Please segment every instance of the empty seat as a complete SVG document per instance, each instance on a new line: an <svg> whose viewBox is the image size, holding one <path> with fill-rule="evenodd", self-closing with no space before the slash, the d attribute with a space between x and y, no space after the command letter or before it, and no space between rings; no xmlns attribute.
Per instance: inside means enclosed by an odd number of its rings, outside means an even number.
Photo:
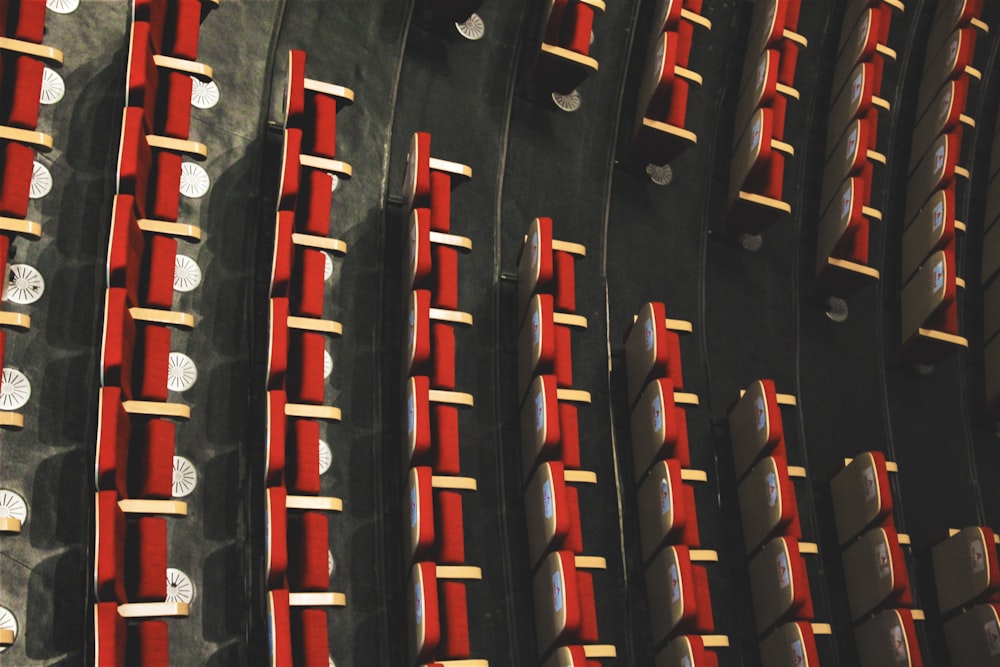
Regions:
<svg viewBox="0 0 1000 667"><path fill-rule="evenodd" d="M601 0L547 0L541 25L540 48L536 65L536 75L541 85L557 93L566 94L572 91L591 75L599 70L598 62L590 56L590 39L595 13L605 11L605 3Z"/></svg>
<svg viewBox="0 0 1000 667"><path fill-rule="evenodd" d="M209 12L219 6L219 0L132 0L133 20L150 22L155 53L196 61L198 54L200 25Z"/></svg>
<svg viewBox="0 0 1000 667"><path fill-rule="evenodd" d="M909 227L930 198L936 191L948 188L954 183L956 178L968 179L970 173L958 164L961 148L961 138L959 133L953 131L939 137L919 162L910 176L907 186L906 206L904 216L905 226Z"/></svg>
<svg viewBox="0 0 1000 667"><path fill-rule="evenodd" d="M798 49L808 47L808 40L797 32L800 7L800 0L769 0L755 4L754 8L740 88L745 90L756 70L758 56L766 49L774 48L782 50L783 70L779 75L779 80L789 86L794 85L794 78Z"/></svg>
<svg viewBox="0 0 1000 667"><path fill-rule="evenodd" d="M869 203L871 196L868 190L873 180L874 164L885 165L886 156L875 150L877 125L873 117L865 117L854 120L850 123L834 147L825 167L821 198L822 206L832 205L844 179L853 176L860 176L866 186L866 191L862 193L864 203Z"/></svg>
<svg viewBox="0 0 1000 667"><path fill-rule="evenodd" d="M434 475L430 467L418 466L410 469L404 491L405 551L408 565L415 561L428 561L444 565L458 565L465 562L465 539L462 500L462 491L475 491L477 487L475 478Z"/></svg>
<svg viewBox="0 0 1000 667"><path fill-rule="evenodd" d="M617 652L614 646L608 645L580 645L562 646L555 649L544 663L542 667L596 667L600 664L599 659L616 657ZM477 665L471 665L468 667L480 667ZM446 664L438 667L448 667Z"/></svg>
<svg viewBox="0 0 1000 667"><path fill-rule="evenodd" d="M803 469L789 467L782 458L768 456L757 463L739 484L737 489L743 530L744 546L747 554L753 553L760 545L776 536L783 536L801 539L802 535L795 489L792 476L801 477L806 473Z"/></svg>
<svg viewBox="0 0 1000 667"><path fill-rule="evenodd" d="M917 101L916 114L917 119L927 113L940 87L948 81L960 78L968 78L971 82L980 80L982 76L979 70L972 65L975 52L977 31L972 27L955 29L940 50L935 53L928 50Z"/></svg>
<svg viewBox="0 0 1000 667"><path fill-rule="evenodd" d="M751 85L743 89L738 100L734 121L735 128L745 128L750 122L755 111L760 108L770 108L775 113L775 138L783 139L787 104L789 99L799 100L799 92L794 88L779 81L781 51L777 49L766 49L760 54L756 71ZM733 148L737 148L740 137L739 132L733 134Z"/></svg>
<svg viewBox="0 0 1000 667"><path fill-rule="evenodd" d="M540 464L524 490L524 503L527 527L529 564L533 570L540 560L551 551L565 550L579 556L584 551L581 524L578 484L596 484L597 476L594 472L579 470L567 470L561 462L553 461Z"/></svg>
<svg viewBox="0 0 1000 667"><path fill-rule="evenodd" d="M596 644L599 640L598 622L593 580L590 569L604 569L606 564L603 558L577 556L567 551L555 551L544 558L533 578L533 592L535 615L536 645L539 656L545 656L554 646L582 644Z"/></svg>
<svg viewBox="0 0 1000 667"><path fill-rule="evenodd" d="M546 293L533 296L521 324L518 340L518 396L523 397L534 377L540 374L555 374L559 387L571 387L573 383L571 333L573 328L587 328L587 319L582 316L554 311L554 298Z"/></svg>
<svg viewBox="0 0 1000 667"><path fill-rule="evenodd" d="M404 268L409 280L408 289L425 289L431 293L431 305L435 307L454 310L458 310L458 255L471 251L472 243L470 238L430 230L430 209L414 208L411 212L409 220L407 255L404 261Z"/></svg>
<svg viewBox="0 0 1000 667"><path fill-rule="evenodd" d="M815 638L816 632L813 624L799 621L787 623L780 626L771 634L762 640L759 647L762 664L772 667L819 667L820 663ZM829 626L822 628L825 634L830 634Z"/></svg>
<svg viewBox="0 0 1000 667"><path fill-rule="evenodd" d="M764 108L756 111L747 127L743 129L741 138L733 155L730 169L728 226L734 231L749 233L758 233L783 216L791 213L791 206L783 200L784 158L794 156L794 149L788 144L775 138L775 121L773 110Z"/></svg>
<svg viewBox="0 0 1000 667"><path fill-rule="evenodd" d="M307 154L327 158L334 158L336 154L336 117L338 112L345 107L353 104L355 96L354 91L348 88L305 77L306 52L299 50L290 50L288 54L288 63L287 84L285 96L285 127L299 129L303 132L302 151Z"/></svg>
<svg viewBox="0 0 1000 667"><path fill-rule="evenodd" d="M762 634L772 627L789 621L813 619L813 605L805 563L801 555L798 539L786 537L774 537L750 561L748 566L757 632Z"/></svg>
<svg viewBox="0 0 1000 667"><path fill-rule="evenodd" d="M687 321L666 318L666 306L661 302L647 302L639 311L633 323L629 326L625 337L626 359L629 393L629 405L634 405L651 380L662 378L669 378L676 389L683 389L683 376L679 333L692 333L692 324Z"/></svg>
<svg viewBox="0 0 1000 667"><path fill-rule="evenodd" d="M671 640L655 657L655 667L718 667L719 661L715 653L708 649L729 646L728 638L722 636L682 635Z"/></svg>
<svg viewBox="0 0 1000 667"><path fill-rule="evenodd" d="M675 391L670 379L660 379L650 382L632 409L630 416L633 469L635 479L639 481L649 468L662 459L676 458L682 467L691 467L685 406L698 405L698 397L693 394Z"/></svg>
<svg viewBox="0 0 1000 667"><path fill-rule="evenodd" d="M161 620L142 620L129 625L119 610L120 606L113 602L102 602L94 605L94 667L126 667L126 665L142 665L146 667L169 667L169 644L168 623Z"/></svg>
<svg viewBox="0 0 1000 667"><path fill-rule="evenodd" d="M873 612L889 607L910 607L913 602L906 563L896 531L889 526L871 528L857 540L845 548L842 553L845 581L852 618L856 621Z"/></svg>
<svg viewBox="0 0 1000 667"><path fill-rule="evenodd" d="M684 481L708 481L704 471L682 468L678 459L666 459L656 463L636 490L643 561L647 562L663 547L672 545L701 546L694 489Z"/></svg>
<svg viewBox="0 0 1000 667"><path fill-rule="evenodd" d="M933 194L910 225L903 234L903 247L901 265L901 277L905 284L927 257L939 250L955 250L956 232L965 230L965 225L956 219L956 197L954 188L946 188ZM984 262L987 254L984 246Z"/></svg>
<svg viewBox="0 0 1000 667"><path fill-rule="evenodd" d="M541 375L535 377L521 406L520 419L522 439L522 461L525 478L529 476L537 464L543 461L560 460L567 468L574 469L580 468L580 448L577 403L590 403L590 394L584 391L558 388L556 377L552 375Z"/></svg>
<svg viewBox="0 0 1000 667"><path fill-rule="evenodd" d="M1000 567L994 533L990 528L973 526L956 531L949 537L931 547L931 556L940 614L946 615L959 608L984 601L992 601L1000 587Z"/></svg>
<svg viewBox="0 0 1000 667"><path fill-rule="evenodd" d="M430 153L431 147L431 134L426 132L415 132L410 143L403 186L404 203L407 209L415 207L429 208L431 212L430 223L431 230L445 233L450 232L451 190L472 177L472 169L467 165L432 157Z"/></svg>
<svg viewBox="0 0 1000 667"><path fill-rule="evenodd" d="M865 193L870 182L865 176L848 177L842 184L839 192L830 202L820 220L817 237L816 278L818 291L844 298L877 280L881 276L878 270L869 265L869 235L871 220L882 219L879 212L865 205Z"/></svg>
<svg viewBox="0 0 1000 667"><path fill-rule="evenodd" d="M458 408L474 406L473 395L459 392L431 389L429 377L417 376L408 379L405 391L404 415L406 426L405 438L407 443L408 461L409 465L428 465L436 472L442 474L458 474L459 454Z"/></svg>
<svg viewBox="0 0 1000 667"><path fill-rule="evenodd" d="M756 381L749 386L729 412L729 427L732 444L733 460L737 479L741 478L759 458L769 455L779 458L786 458L785 451L784 432L780 408L781 403L794 405L795 401L794 397L776 393L773 380L765 379Z"/></svg>
<svg viewBox="0 0 1000 667"><path fill-rule="evenodd" d="M295 293L297 314L316 312L322 313L324 286L324 264L326 260L321 254L301 254L301 250L305 249L324 252L335 257L343 257L347 251L347 244L340 240L296 231L296 217L298 211L278 211L275 218L274 242L271 271L271 295L289 297ZM310 266L298 267L297 262L304 259Z"/></svg>
<svg viewBox="0 0 1000 667"><path fill-rule="evenodd" d="M831 154L839 139L852 121L861 118L870 118L877 125L878 112L882 110L887 111L891 109L889 101L880 96L881 78L871 62L862 62L857 65L841 89L834 91L828 117L826 145L827 157Z"/></svg>
<svg viewBox="0 0 1000 667"><path fill-rule="evenodd" d="M880 667L891 664L898 664L910 667L923 667L923 661L914 623L916 612L908 609L887 609L873 616L856 627L854 634L861 667ZM970 662L958 661L953 664L975 664Z"/></svg>
<svg viewBox="0 0 1000 667"><path fill-rule="evenodd" d="M520 250L518 260L518 321L522 320L531 297L537 293L553 294L554 298L554 308L559 311L571 313L576 311L575 258L586 256L586 248L581 244L553 239L552 218L542 217L533 219Z"/></svg>
<svg viewBox="0 0 1000 667"><path fill-rule="evenodd" d="M296 593L283 589L274 589L267 592L267 609L270 664L276 667L315 667L328 663L329 648L325 607L333 606L338 607L347 604L341 593Z"/></svg>
<svg viewBox="0 0 1000 667"><path fill-rule="evenodd" d="M23 218L27 217L31 180L35 151L32 146L14 141L4 141L0 130L0 215L15 218Z"/></svg>
<svg viewBox="0 0 1000 667"><path fill-rule="evenodd" d="M338 422L341 418L341 409L331 406L290 403L284 390L269 390L266 395L265 428L265 473L268 483L272 485L281 484L283 474L285 483L292 492L306 494L318 493L318 445L319 437L317 420ZM316 449L316 463L315 470L311 464L314 445ZM286 457L290 462L286 472Z"/></svg>
<svg viewBox="0 0 1000 667"><path fill-rule="evenodd" d="M908 173L912 173L933 144L943 134L957 133L959 147L964 127L975 128L975 120L966 113L966 108L969 85L969 78L961 77L946 82L939 90L929 108L919 120L913 132Z"/></svg>
<svg viewBox="0 0 1000 667"><path fill-rule="evenodd" d="M845 21L843 34L847 37L837 56L834 72L832 90L840 90L849 79L851 73L859 63L869 62L873 64L875 77L882 78L883 60L896 60L896 52L887 46L892 14L892 8L885 4L872 4L857 15L854 25L848 26Z"/></svg>
<svg viewBox="0 0 1000 667"><path fill-rule="evenodd" d="M1000 605L992 603L974 606L944 623L944 632L947 642L949 656L953 665L968 665L978 667L994 667L1000 663Z"/></svg>
<svg viewBox="0 0 1000 667"><path fill-rule="evenodd" d="M931 363L957 347L968 347L967 340L958 334L957 287L960 281L955 274L954 253L947 249L935 252L931 255L903 288L901 299L901 325L904 354L911 358Z"/></svg>
<svg viewBox="0 0 1000 667"><path fill-rule="evenodd" d="M46 4L44 0L0 0L0 36L12 38L41 44L43 38L46 18Z"/></svg>
<svg viewBox="0 0 1000 667"><path fill-rule="evenodd" d="M455 660L469 658L471 653L466 588L466 580L478 580L482 578L481 570L477 567L465 566L441 566L428 562L420 562L412 565L408 587L410 664L432 663L441 660Z"/></svg>
<svg viewBox="0 0 1000 667"><path fill-rule="evenodd" d="M887 521L891 522L893 510L893 499L888 474L890 468L883 453L878 451L860 453L830 480L830 492L839 543L843 547L868 528L882 524Z"/></svg>
<svg viewBox="0 0 1000 667"><path fill-rule="evenodd" d="M39 59L13 51L0 49L0 89L3 93L0 103L0 125L35 131L38 121L43 72L45 64Z"/></svg>
<svg viewBox="0 0 1000 667"><path fill-rule="evenodd" d="M714 631L714 620L706 567L697 563L719 561L715 551L703 550L692 550L684 545L668 547L661 551L645 569L646 590L653 645L659 645L676 634L708 634Z"/></svg>
<svg viewBox="0 0 1000 667"><path fill-rule="evenodd" d="M431 307L431 293L426 290L415 290L410 293L408 301L407 327L404 340L404 374L427 375L435 389L453 390L455 386L455 325L472 326L473 318L469 313Z"/></svg>
<svg viewBox="0 0 1000 667"><path fill-rule="evenodd" d="M329 529L325 513L342 511L343 503L340 498L302 495L289 495L283 486L267 487L265 494L265 571L268 586L272 588L287 588L294 592L326 592L329 585L327 555L329 548ZM300 511L290 516L289 510ZM343 598L343 594L337 594L339 599Z"/></svg>

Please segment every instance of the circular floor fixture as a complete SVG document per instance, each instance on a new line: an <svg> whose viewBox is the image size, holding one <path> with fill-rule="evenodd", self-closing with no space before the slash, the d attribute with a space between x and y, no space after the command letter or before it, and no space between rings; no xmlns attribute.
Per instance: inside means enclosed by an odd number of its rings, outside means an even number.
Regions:
<svg viewBox="0 0 1000 667"><path fill-rule="evenodd" d="M50 170L40 162L35 160L32 166L32 171L29 189L29 198L35 200L44 197L50 193L53 185L53 181Z"/></svg>
<svg viewBox="0 0 1000 667"><path fill-rule="evenodd" d="M334 569L334 561L332 553L328 548L328 576L332 576Z"/></svg>
<svg viewBox="0 0 1000 667"><path fill-rule="evenodd" d="M336 174L331 174L331 192L336 191L339 185L340 179Z"/></svg>
<svg viewBox="0 0 1000 667"><path fill-rule="evenodd" d="M336 667L336 666L332 657L328 655L328 659L329 663L328 667Z"/></svg>
<svg viewBox="0 0 1000 667"><path fill-rule="evenodd" d="M7 489L0 489L0 518L12 518L24 525L27 517L27 505L23 497L14 491Z"/></svg>
<svg viewBox="0 0 1000 667"><path fill-rule="evenodd" d="M324 349L324 379L328 379L332 373L333 365L333 361L332 357L328 351Z"/></svg>
<svg viewBox="0 0 1000 667"><path fill-rule="evenodd" d="M583 102L579 91L575 89L566 95L555 92L551 93L553 101L559 109L568 112L574 112L578 110Z"/></svg>
<svg viewBox="0 0 1000 667"><path fill-rule="evenodd" d="M206 82L192 76L192 87L191 102L194 107L200 109L210 109L217 105L221 97L218 85L213 81Z"/></svg>
<svg viewBox="0 0 1000 667"><path fill-rule="evenodd" d="M319 441L319 470L320 474L325 474L329 469L332 463L332 451L327 442L321 439Z"/></svg>
<svg viewBox="0 0 1000 667"><path fill-rule="evenodd" d="M44 280L39 272L32 266L25 264L12 264L10 270L6 293L7 300L20 305L26 305L34 303L39 300L44 293L45 285Z"/></svg>
<svg viewBox="0 0 1000 667"><path fill-rule="evenodd" d="M591 30L590 33L589 41L589 45L593 46L595 39L595 34L593 30Z"/></svg>
<svg viewBox="0 0 1000 667"><path fill-rule="evenodd" d="M485 24L481 17L476 13L472 13L467 20L461 23L455 22L456 28L461 36L472 41L476 41L482 38L485 33Z"/></svg>
<svg viewBox="0 0 1000 667"><path fill-rule="evenodd" d="M194 385L198 376L196 366L192 359L185 354L180 352L171 352L169 355L168 366L168 388L173 391L180 392L186 391Z"/></svg>
<svg viewBox="0 0 1000 667"><path fill-rule="evenodd" d="M761 234L755 234L741 233L739 236L739 243L742 248L750 252L756 252L760 250L763 244L763 239Z"/></svg>
<svg viewBox="0 0 1000 667"><path fill-rule="evenodd" d="M325 259L324 264L324 281L329 280L333 274L334 269L334 265L333 260L331 256L328 252L324 252Z"/></svg>
<svg viewBox="0 0 1000 667"><path fill-rule="evenodd" d="M0 409L9 410L16 410L25 406L30 398L31 392L30 380L20 371L13 368L3 368L0 384Z"/></svg>
<svg viewBox="0 0 1000 667"><path fill-rule="evenodd" d="M47 9L58 14L68 14L74 12L79 6L81 0L47 0L46 3Z"/></svg>
<svg viewBox="0 0 1000 667"><path fill-rule="evenodd" d="M65 94L65 84L63 78L54 70L48 67L43 67L42 81L40 93L40 102L44 105L51 105L57 103L62 100Z"/></svg>
<svg viewBox="0 0 1000 667"><path fill-rule="evenodd" d="M169 602L190 604L194 600L195 590L194 585L190 578L183 571L173 568L166 569L167 585L167 591L165 601Z"/></svg>
<svg viewBox="0 0 1000 667"><path fill-rule="evenodd" d="M211 183L210 179L206 170L199 165L192 162L184 162L182 166L180 184L180 191L182 195L191 198L199 198L204 196L209 190Z"/></svg>
<svg viewBox="0 0 1000 667"><path fill-rule="evenodd" d="M665 165L656 165L651 163L647 165L645 170L651 181L655 184L661 186L669 185L672 181L673 176L672 172L672 168L669 164Z"/></svg>
<svg viewBox="0 0 1000 667"><path fill-rule="evenodd" d="M826 302L826 316L833 322L841 323L847 320L849 313L849 309L846 300L838 297L830 296Z"/></svg>
<svg viewBox="0 0 1000 667"><path fill-rule="evenodd" d="M11 610L5 607L0 606L0 629L9 630L13 632L16 641L18 634L18 624L16 618ZM9 646L0 647L0 652L6 651Z"/></svg>
<svg viewBox="0 0 1000 667"><path fill-rule="evenodd" d="M173 497L185 497L191 494L197 485L197 474L194 465L186 458L179 456L173 456L172 479L172 493Z"/></svg>
<svg viewBox="0 0 1000 667"><path fill-rule="evenodd" d="M200 285L202 280L202 273L198 264L194 259L186 255L178 254L175 258L175 271L173 281L173 287L175 291L184 293L192 291Z"/></svg>

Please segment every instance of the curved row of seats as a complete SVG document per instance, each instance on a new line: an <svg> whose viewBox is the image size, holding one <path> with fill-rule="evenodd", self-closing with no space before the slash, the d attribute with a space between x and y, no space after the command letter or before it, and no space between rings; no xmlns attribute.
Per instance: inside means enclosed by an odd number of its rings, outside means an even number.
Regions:
<svg viewBox="0 0 1000 667"><path fill-rule="evenodd" d="M905 198L902 266L901 333L904 354L913 361L930 364L955 349L969 346L966 338L960 335L957 290L965 286L956 266L956 232L964 231L965 225L957 219L963 215L958 202L970 172L963 164L972 156L963 154L963 130L975 131L975 120L971 115L970 96L981 78L981 73L975 66L978 34L989 30L980 18L983 4L981 0L939 2L928 42L920 86Z"/></svg>
<svg viewBox="0 0 1000 667"><path fill-rule="evenodd" d="M264 419L264 573L269 641L270 664L282 667L321 667L330 661L327 608L347 605L345 594L330 591L330 513L343 511L342 499L321 495L320 444L322 422L340 422L341 409L327 404L326 385L327 340L343 334L342 324L325 317L326 264L347 253L346 243L329 237L333 190L352 175L351 165L336 158L337 113L354 102L353 90L306 77L306 52L291 49L288 55L280 177L275 217L269 290Z"/></svg>
<svg viewBox="0 0 1000 667"><path fill-rule="evenodd" d="M733 460L748 567L757 633L760 637L761 663L774 666L819 665L815 636L832 632L828 624L814 622L814 610L805 555L818 553L817 544L803 540L796 490L793 479L806 477L805 468L789 465L781 407L797 405L793 395L777 393L772 379L762 379L750 385L730 409L728 416Z"/></svg>
<svg viewBox="0 0 1000 667"><path fill-rule="evenodd" d="M595 14L605 12L606 6L604 0L544 0L539 32L539 47L534 68L538 87L546 92L552 92L557 95L568 95L574 91L589 77L597 73L600 63L590 55L590 47L593 40L593 26Z"/></svg>
<svg viewBox="0 0 1000 667"><path fill-rule="evenodd" d="M700 27L711 31L711 21L702 15L702 0L660 0L653 24L652 36L636 104L637 116L633 133L632 149L633 159L640 165L666 165L683 152L697 143L697 136L687 126L687 111L690 86L702 84L702 76L689 68L690 56L695 29Z"/></svg>
<svg viewBox="0 0 1000 667"><path fill-rule="evenodd" d="M741 233L756 234L791 212L791 206L783 199L784 161L794 155L794 148L783 140L788 99L797 100L799 96L794 83L799 48L807 48L808 40L797 32L801 0L767 0L755 3L737 104L730 167L727 224L730 230Z"/></svg>
<svg viewBox="0 0 1000 667"><path fill-rule="evenodd" d="M577 406L591 402L590 392L574 389L572 335L587 328L587 319L576 313L576 261L587 253L583 245L554 238L552 218L534 218L521 247L518 262L518 400L520 404L521 448L529 563L531 569L537 657L547 667L590 667L602 658L614 658L618 654L615 645L601 644L593 573L607 568L605 557L587 555L581 511L581 494L598 482L596 473L583 468Z"/></svg>
<svg viewBox="0 0 1000 667"><path fill-rule="evenodd" d="M134 0L129 28L128 66L107 257L101 361L101 384L95 462L94 587L94 664L111 667L135 664L165 666L169 664L168 623L161 618L188 616L188 603L167 600L168 531L166 517L185 517L188 505L171 499L176 422L190 418L190 406L168 402L168 365L172 329L189 330L195 325L193 315L172 310L174 270L178 239L197 243L202 231L195 225L178 221L182 156L205 160L206 146L189 140L192 75L210 79L212 69L195 61L201 21L217 4L211 0Z"/></svg>
<svg viewBox="0 0 1000 667"><path fill-rule="evenodd" d="M468 582L482 579L481 567L468 564L465 544L464 495L478 489L476 478L462 476L459 411L474 406L473 395L456 390L457 330L473 326L472 314L459 310L459 256L472 250L471 239L453 233L451 214L452 191L473 176L470 166L433 157L431 134L416 131L411 138L403 186L407 215L403 261L405 320L403 336L404 418L404 461L408 470L404 483L404 566L407 570L408 664L488 666L488 660L470 658L473 654L467 588Z"/></svg>
<svg viewBox="0 0 1000 667"><path fill-rule="evenodd" d="M875 165L886 165L886 156L877 150L880 111L890 112L889 93L883 93L883 75L886 61L896 60L896 52L888 45L893 11L904 11L904 5L897 0L851 3L843 18L839 51L834 66L834 77L827 120L826 151L820 207L821 212L817 236L816 277L818 289L825 294L843 298L879 279L879 271L869 263L869 226L882 219L882 212L872 205L871 196L875 175Z"/></svg>
<svg viewBox="0 0 1000 667"><path fill-rule="evenodd" d="M693 483L708 481L706 472L691 468L685 409L699 404L698 395L682 391L684 387L680 335L692 333L691 322L666 318L666 305L657 301L642 306L626 333L625 342L631 433L631 448L639 517L642 560L645 565L645 588L657 667L718 665L717 656L708 649L726 647L730 643L725 635L716 635L706 563L719 561L716 551L702 549Z"/></svg>

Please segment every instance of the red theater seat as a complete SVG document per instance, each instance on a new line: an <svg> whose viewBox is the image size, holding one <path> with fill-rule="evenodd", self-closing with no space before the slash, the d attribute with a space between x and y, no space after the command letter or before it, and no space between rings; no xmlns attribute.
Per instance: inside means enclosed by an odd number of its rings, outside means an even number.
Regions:
<svg viewBox="0 0 1000 667"><path fill-rule="evenodd" d="M288 575L289 589L293 591L329 591L328 551L329 547L329 520L324 512L306 511L289 518L288 527L288 550L289 554Z"/></svg>
<svg viewBox="0 0 1000 667"><path fill-rule="evenodd" d="M772 627L789 621L813 619L813 605L805 562L801 556L798 540L787 537L777 537L766 543L748 565L757 631L762 634Z"/></svg>
<svg viewBox="0 0 1000 667"><path fill-rule="evenodd" d="M200 24L210 11L219 5L219 0L133 0L133 20L150 22L153 44L156 53L195 61L198 55Z"/></svg>
<svg viewBox="0 0 1000 667"><path fill-rule="evenodd" d="M539 655L544 655L554 646L569 644L595 644L599 639L598 622L592 574L583 567L602 567L603 560L576 556L568 551L557 551L549 554L542 562L534 576L533 589L537 646Z"/></svg>
<svg viewBox="0 0 1000 667"><path fill-rule="evenodd" d="M336 118L337 112L354 101L354 92L347 88L305 77L306 53L300 50L290 50L288 60L288 80L285 96L285 128L296 128L303 132L302 151L308 154L328 158L334 158L336 151Z"/></svg>
<svg viewBox="0 0 1000 667"><path fill-rule="evenodd" d="M525 513L528 527L528 540L529 562L533 568L550 551L568 551L576 555L582 554L584 550L581 523L578 484L596 484L597 475L589 471L567 470L561 462L553 461L541 464L527 485L524 492Z"/></svg>
<svg viewBox="0 0 1000 667"><path fill-rule="evenodd" d="M426 132L414 132L407 157L407 164L403 187L403 195L405 204L408 209L415 207L429 208L431 212L430 225L431 230L446 233L450 231L451 190L472 177L472 169L466 165L432 157L430 153L431 147L431 134Z"/></svg>
<svg viewBox="0 0 1000 667"><path fill-rule="evenodd" d="M445 565L458 565L465 562L465 548L464 523L461 491L476 491L476 482L471 478L435 475L429 467L420 466L409 469L405 497L405 508L407 539L407 561L429 561Z"/></svg>
<svg viewBox="0 0 1000 667"><path fill-rule="evenodd" d="M701 561L718 561L715 552L690 549L686 546L680 545L665 548L646 568L646 591L654 645L659 645L675 635L684 634L708 634L714 631L714 620L707 571L704 565L695 564Z"/></svg>
<svg viewBox="0 0 1000 667"><path fill-rule="evenodd" d="M324 609L304 608L296 608L291 610L290 627L292 639L292 664L296 667L327 667L329 663L329 655L330 647L328 633L327 613Z"/></svg>
<svg viewBox="0 0 1000 667"><path fill-rule="evenodd" d="M125 399L135 398L152 401L167 401L168 358L170 351L170 329L166 326L137 322L127 306L125 289L119 288L110 288L106 291L105 304L105 316L102 349L102 386L119 386Z"/></svg>
<svg viewBox="0 0 1000 667"><path fill-rule="evenodd" d="M172 497L172 479L175 432L175 424L165 419L137 419L135 424L122 405L120 388L115 387L105 387L101 389L97 441L96 464L96 485L99 490L113 490L121 497L168 499Z"/></svg>
<svg viewBox="0 0 1000 667"><path fill-rule="evenodd" d="M521 407L522 459L525 476L529 476L537 464L546 461L561 461L567 469L580 469L580 445L578 415L575 403L590 403L590 396L587 392L558 388L556 377L552 375L535 376Z"/></svg>
<svg viewBox="0 0 1000 667"><path fill-rule="evenodd" d="M44 64L41 60L13 52L0 51L1 62L0 71L0 124L27 130L34 130L37 126Z"/></svg>
<svg viewBox="0 0 1000 667"><path fill-rule="evenodd" d="M130 524L125 514L119 507L117 494L113 491L101 491L96 494L95 591L97 598L102 601L131 602L158 602L166 599L167 533L166 520L160 517L144 516Z"/></svg>
<svg viewBox="0 0 1000 667"><path fill-rule="evenodd" d="M25 218L28 210L29 194L35 151L31 146L13 141L0 141L0 215L18 218Z"/></svg>
<svg viewBox="0 0 1000 667"><path fill-rule="evenodd" d="M43 40L46 16L46 0L0 0L0 36L12 38L40 44Z"/></svg>
<svg viewBox="0 0 1000 667"><path fill-rule="evenodd" d="M165 621L147 620L129 625L119 612L119 606L113 602L105 602L94 605L95 652L94 667L126 667L126 665L141 665L145 667L169 667L169 644L168 625Z"/></svg>
<svg viewBox="0 0 1000 667"><path fill-rule="evenodd" d="M413 662L420 664L433 662L437 660L460 660L470 657L469 623L465 584L466 579L481 579L481 572L478 568L466 566L439 566L429 562L419 562L412 566L408 585L410 637L410 655Z"/></svg>

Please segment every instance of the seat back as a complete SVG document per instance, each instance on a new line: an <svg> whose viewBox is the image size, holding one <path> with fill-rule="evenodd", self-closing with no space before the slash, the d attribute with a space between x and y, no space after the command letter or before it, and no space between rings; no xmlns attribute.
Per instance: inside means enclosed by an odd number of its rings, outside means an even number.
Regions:
<svg viewBox="0 0 1000 667"><path fill-rule="evenodd" d="M811 624L806 622L790 622L780 626L770 635L761 641L760 646L761 663L770 667L820 667L819 657Z"/></svg>
<svg viewBox="0 0 1000 667"><path fill-rule="evenodd" d="M788 475L787 465L784 460L769 456L757 463L739 484L737 489L743 530L744 546L747 554L753 553L761 544L775 536L802 538L795 489Z"/></svg>
<svg viewBox="0 0 1000 667"><path fill-rule="evenodd" d="M854 634L861 667L883 667L887 665L899 665L909 667L923 667L923 662L912 612L906 609L888 609L878 613L856 627ZM973 664L975 663L958 661L954 664Z"/></svg>
<svg viewBox="0 0 1000 667"><path fill-rule="evenodd" d="M813 615L812 602L806 568L798 549L798 540L786 537L774 537L748 563L757 631L762 634L775 625L794 620L811 620Z"/></svg>
<svg viewBox="0 0 1000 667"><path fill-rule="evenodd" d="M893 508L893 501L884 454L877 451L870 451L859 454L830 481L830 492L839 543L842 547L866 529L880 524L887 519L891 519Z"/></svg>
<svg viewBox="0 0 1000 667"><path fill-rule="evenodd" d="M993 536L993 531L986 527L970 526L931 547L932 563L940 613L944 616L957 608L988 597L1000 587L1000 567L997 556L997 548Z"/></svg>
<svg viewBox="0 0 1000 667"><path fill-rule="evenodd" d="M668 379L658 379L651 382L642 393L632 410L630 415L632 454L635 480L640 480L649 468L663 458L677 458L683 468L690 466L690 458L687 433L686 416L684 409L675 404L673 383Z"/></svg>
<svg viewBox="0 0 1000 667"><path fill-rule="evenodd" d="M733 451L733 458L737 479L741 478L760 457L772 452L774 457L784 457L784 440L781 411L778 405L773 380L765 379L753 383L730 411L728 420Z"/></svg>
<svg viewBox="0 0 1000 667"><path fill-rule="evenodd" d="M1000 652L1000 605L991 603L973 606L944 623L944 632L947 642L949 656L953 665L997 665Z"/></svg>
<svg viewBox="0 0 1000 667"><path fill-rule="evenodd" d="M907 606L912 604L906 563L895 530L891 527L873 527L842 552L845 582L852 618L856 621L875 610L888 606Z"/></svg>
<svg viewBox="0 0 1000 667"><path fill-rule="evenodd" d="M662 547L674 544L681 544L693 547L700 546L700 540L693 488L682 483L680 462L676 459L666 459L656 463L637 489L637 500L643 561L647 562Z"/></svg>

